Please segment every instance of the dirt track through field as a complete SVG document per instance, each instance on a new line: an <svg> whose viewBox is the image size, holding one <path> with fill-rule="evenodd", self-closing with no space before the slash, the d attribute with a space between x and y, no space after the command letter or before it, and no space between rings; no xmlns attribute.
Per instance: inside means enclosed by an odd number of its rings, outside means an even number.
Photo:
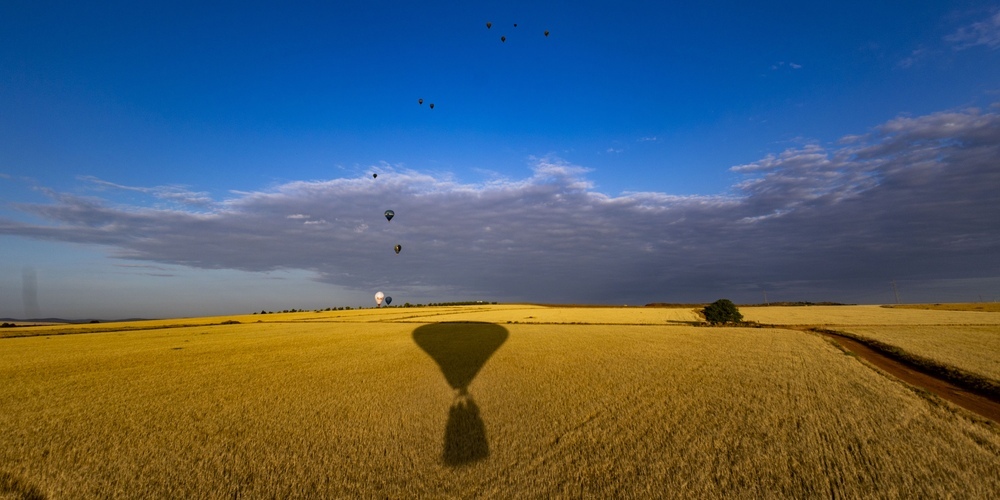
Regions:
<svg viewBox="0 0 1000 500"><path fill-rule="evenodd" d="M835 334L829 331L810 330L821 334L834 340L845 349L855 354L893 376L913 386L924 389L942 398L965 408L1000 424L1000 402L985 396L971 392L959 386L919 370L908 364L899 361L883 354L850 337Z"/></svg>

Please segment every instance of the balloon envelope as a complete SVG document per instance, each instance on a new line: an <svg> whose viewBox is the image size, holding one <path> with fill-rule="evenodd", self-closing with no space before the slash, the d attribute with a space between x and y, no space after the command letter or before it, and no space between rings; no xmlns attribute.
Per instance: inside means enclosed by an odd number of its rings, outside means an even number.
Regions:
<svg viewBox="0 0 1000 500"><path fill-rule="evenodd" d="M423 99L421 98L419 99L418 100L418 104L422 105L423 103Z"/></svg>
<svg viewBox="0 0 1000 500"><path fill-rule="evenodd" d="M394 250L396 254L399 254L401 250L401 245L397 244L396 246L395 244Z"/></svg>
<svg viewBox="0 0 1000 500"><path fill-rule="evenodd" d="M384 297L384 296L383 292L379 291L374 296L377 305L381 305L383 301Z"/></svg>
<svg viewBox="0 0 1000 500"><path fill-rule="evenodd" d="M384 214L385 218L386 216L387 221L391 221L394 216L394 211L392 210L386 210Z"/></svg>
<svg viewBox="0 0 1000 500"><path fill-rule="evenodd" d="M377 173L373 173L373 178L377 178Z"/></svg>
<svg viewBox="0 0 1000 500"><path fill-rule="evenodd" d="M387 295L384 299L384 300L386 304L387 305L391 304L392 298L388 296Z"/></svg>

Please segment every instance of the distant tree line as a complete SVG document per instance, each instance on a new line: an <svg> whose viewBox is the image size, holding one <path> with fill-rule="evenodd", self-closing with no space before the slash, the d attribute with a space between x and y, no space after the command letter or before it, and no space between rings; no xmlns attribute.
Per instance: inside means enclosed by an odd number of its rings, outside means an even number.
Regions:
<svg viewBox="0 0 1000 500"><path fill-rule="evenodd" d="M412 304L408 302L401 305L383 305L382 308L397 307L407 308L414 307L456 306L469 305L479 305L490 304L497 305L496 301L491 302L487 301L462 301L460 302L446 302L422 304ZM311 310L291 308L278 311L269 311L264 309L259 312L253 312L252 315L260 315L284 313L297 313L308 312ZM324 309L315 309L311 312L324 312L350 310L361 309L366 309L362 307L355 308L350 306L343 306L341 307L328 307Z"/></svg>
<svg viewBox="0 0 1000 500"><path fill-rule="evenodd" d="M468 301L452 302L430 303L429 306L452 306L475 305L483 305L492 304L496 306L497 302L481 301Z"/></svg>

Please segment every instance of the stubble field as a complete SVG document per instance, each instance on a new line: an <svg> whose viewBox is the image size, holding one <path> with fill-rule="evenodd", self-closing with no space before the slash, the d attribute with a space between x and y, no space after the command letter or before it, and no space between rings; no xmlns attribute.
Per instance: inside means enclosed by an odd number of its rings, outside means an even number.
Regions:
<svg viewBox="0 0 1000 500"><path fill-rule="evenodd" d="M98 325L34 327L16 333L35 335L0 340L0 497L177 497L230 498L348 496L376 497L725 496L923 496L1000 497L1000 430L997 425L892 379L815 334L787 329L691 327L698 316L688 309L632 308L564 308L500 305L299 313ZM743 313L751 319L795 313L785 324L840 324L847 309L763 308ZM895 325L974 324L947 311L918 311L922 316ZM894 324L863 307L854 324ZM979 313L986 337L996 332L997 313Z"/></svg>

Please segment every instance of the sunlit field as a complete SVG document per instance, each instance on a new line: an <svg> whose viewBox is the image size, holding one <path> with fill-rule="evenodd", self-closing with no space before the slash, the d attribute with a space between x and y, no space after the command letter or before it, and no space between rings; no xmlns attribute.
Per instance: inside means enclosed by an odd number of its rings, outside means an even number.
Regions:
<svg viewBox="0 0 1000 500"><path fill-rule="evenodd" d="M915 304L897 304L886 306L890 308L913 309L947 310L960 311L998 312L1000 312L1000 302L955 303Z"/></svg>
<svg viewBox="0 0 1000 500"><path fill-rule="evenodd" d="M907 326L846 327L844 331L858 337L871 339L897 347L911 354L936 361L990 379L1000 387L1000 327L994 326Z"/></svg>
<svg viewBox="0 0 1000 500"><path fill-rule="evenodd" d="M786 329L694 327L698 315L689 309L637 308L569 308L501 305L290 313L127 323L11 329L24 337L0 339L0 496L206 498L557 496L977 497L1000 497L1000 427L891 378L842 351L817 334ZM852 309L865 316L854 324L886 324L899 310L858 307L829 312L795 308L740 308L749 319L787 324L817 323L840 318ZM945 316L906 321L949 324L955 311L924 311ZM999 313L956 313L977 315L993 326ZM776 322L784 311L795 317Z"/></svg>
<svg viewBox="0 0 1000 500"><path fill-rule="evenodd" d="M745 320L778 325L807 325L828 326L861 325L978 325L984 324L1000 326L1000 314L970 310L934 310L922 308L890 308L874 305L860 306L817 306L785 307L740 307Z"/></svg>

